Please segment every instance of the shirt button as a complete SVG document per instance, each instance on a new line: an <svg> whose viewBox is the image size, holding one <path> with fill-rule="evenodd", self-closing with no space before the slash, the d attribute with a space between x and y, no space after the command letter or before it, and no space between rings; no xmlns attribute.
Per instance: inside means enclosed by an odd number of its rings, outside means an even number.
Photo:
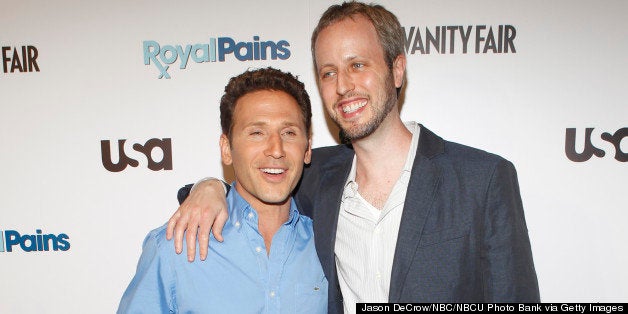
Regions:
<svg viewBox="0 0 628 314"><path fill-rule="evenodd" d="M272 297L270 298L275 297L275 292L273 291L272 290L269 294L269 296Z"/></svg>
<svg viewBox="0 0 628 314"><path fill-rule="evenodd" d="M240 222L238 221L236 221L235 224L236 227L240 227Z"/></svg>
<svg viewBox="0 0 628 314"><path fill-rule="evenodd" d="M379 273L380 272L376 273L375 277L376 275L376 278L380 279L378 278L381 278L381 274Z"/></svg>
<svg viewBox="0 0 628 314"><path fill-rule="evenodd" d="M258 247L255 248L256 252L260 253L262 250L262 248L258 246Z"/></svg>

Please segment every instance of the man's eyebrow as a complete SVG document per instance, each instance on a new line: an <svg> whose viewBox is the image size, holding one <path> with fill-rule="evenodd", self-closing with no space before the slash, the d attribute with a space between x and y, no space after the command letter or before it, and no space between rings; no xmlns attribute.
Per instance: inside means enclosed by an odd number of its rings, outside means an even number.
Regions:
<svg viewBox="0 0 628 314"><path fill-rule="evenodd" d="M265 126L269 125L269 123L264 121L255 121L245 125L245 127L258 126ZM284 121L282 122L282 126L290 126L299 127L299 123L298 122Z"/></svg>
<svg viewBox="0 0 628 314"><path fill-rule="evenodd" d="M354 60L358 58L358 56L354 55L349 55L342 58L343 61L350 61ZM335 65L331 63L326 63L321 65L320 65L318 70L321 70L322 68L329 67L334 67Z"/></svg>
<svg viewBox="0 0 628 314"><path fill-rule="evenodd" d="M268 125L268 123L263 121L255 121L245 125L245 127L254 126L261 126Z"/></svg>
<svg viewBox="0 0 628 314"><path fill-rule="evenodd" d="M291 126L298 127L300 126L299 123L292 122L288 121L283 122L283 125L286 126Z"/></svg>

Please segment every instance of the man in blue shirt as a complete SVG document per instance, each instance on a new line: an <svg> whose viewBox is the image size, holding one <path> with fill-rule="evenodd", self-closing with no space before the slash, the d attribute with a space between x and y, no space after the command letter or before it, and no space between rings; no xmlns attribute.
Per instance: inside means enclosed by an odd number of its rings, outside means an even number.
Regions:
<svg viewBox="0 0 628 314"><path fill-rule="evenodd" d="M327 309L328 286L314 246L312 222L310 218L300 215L291 194L301 177L304 165L311 161L311 111L309 98L303 84L290 74L269 68L246 72L231 79L221 100L221 124L223 132L220 139L221 154L224 165L233 165L235 180L227 197L229 217L222 234L226 241L210 246L206 262L189 262L174 252L173 242L166 240L166 226L150 231L143 244L143 252L137 267L137 273L122 297L118 313L300 313L325 313Z"/></svg>

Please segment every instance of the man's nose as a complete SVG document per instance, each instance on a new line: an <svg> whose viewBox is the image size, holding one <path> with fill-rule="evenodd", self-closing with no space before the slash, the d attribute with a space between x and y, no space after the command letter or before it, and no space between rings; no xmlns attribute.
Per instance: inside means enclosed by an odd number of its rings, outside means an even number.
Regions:
<svg viewBox="0 0 628 314"><path fill-rule="evenodd" d="M285 156L285 153L283 145L283 141L280 134L274 134L269 137L266 150L265 151L266 156L270 156L274 158L281 158Z"/></svg>

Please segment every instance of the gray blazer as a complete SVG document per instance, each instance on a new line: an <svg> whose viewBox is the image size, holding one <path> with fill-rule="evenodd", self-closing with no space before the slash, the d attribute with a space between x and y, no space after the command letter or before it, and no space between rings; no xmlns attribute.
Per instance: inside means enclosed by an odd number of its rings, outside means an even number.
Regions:
<svg viewBox="0 0 628 314"><path fill-rule="evenodd" d="M510 162L496 155L444 140L421 125L418 149L413 166L401 221L392 270L389 302L540 302L538 286L515 168ZM314 149L311 165L305 168L303 177L296 191L295 197L300 210L314 220L315 241L319 258L329 283L329 313L342 313L342 297L339 289L335 263L334 246L342 191L351 167L354 151L348 144Z"/></svg>

